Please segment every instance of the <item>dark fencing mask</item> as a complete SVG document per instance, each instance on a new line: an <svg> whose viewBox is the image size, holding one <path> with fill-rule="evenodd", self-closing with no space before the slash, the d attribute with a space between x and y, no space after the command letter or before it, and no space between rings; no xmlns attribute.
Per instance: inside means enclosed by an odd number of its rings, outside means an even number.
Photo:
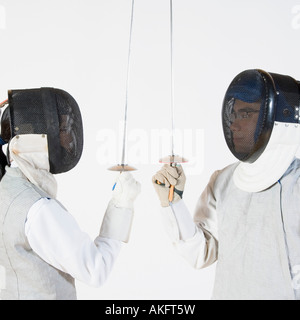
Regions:
<svg viewBox="0 0 300 320"><path fill-rule="evenodd" d="M81 156L83 148L83 128L81 115L78 104L70 94L60 89L52 88L40 88L38 89L10 90L8 93L8 106L4 111L1 120L1 144L9 143L12 138L19 135L38 134L42 134L47 135L50 172L56 174L66 172L76 166ZM2 169L6 165L2 158Z"/></svg>
<svg viewBox="0 0 300 320"><path fill-rule="evenodd" d="M289 76L266 72L258 69L244 71L237 75L231 83L226 92L222 110L222 118L223 130L226 142L231 152L241 163L236 170L234 178L237 185L242 189L248 191L259 191L276 182L286 170L292 161L300 144L299 131L300 86L298 81ZM271 176L266 178L263 171ZM268 168L274 173L268 173ZM284 151L285 159L281 156Z"/></svg>

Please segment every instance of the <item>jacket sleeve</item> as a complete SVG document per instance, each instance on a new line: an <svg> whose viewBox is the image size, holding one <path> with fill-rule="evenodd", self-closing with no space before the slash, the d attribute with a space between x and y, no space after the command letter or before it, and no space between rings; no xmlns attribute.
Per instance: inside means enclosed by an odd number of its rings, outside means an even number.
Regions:
<svg viewBox="0 0 300 320"><path fill-rule="evenodd" d="M129 242L133 219L133 209L120 207L116 206L112 199L109 203L103 219L100 231L100 236L106 238L121 241L125 243Z"/></svg>
<svg viewBox="0 0 300 320"><path fill-rule="evenodd" d="M199 269L204 268L212 264L217 260L218 252L217 227L216 202L213 190L214 190L214 185L218 172L215 172L212 176L207 186L201 195L197 203L193 219L183 201L183 200L169 207L162 208L162 214L165 228L167 233L178 253L186 259L194 268Z"/></svg>
<svg viewBox="0 0 300 320"><path fill-rule="evenodd" d="M218 230L217 223L218 225L216 207L215 187L215 183L220 171L215 171L212 176L208 184L198 200L194 214L194 221L197 227L197 229L202 231L205 239L205 246L201 256L199 254L196 267L198 268L202 268L210 265L216 261L218 257L218 236L217 234Z"/></svg>
<svg viewBox="0 0 300 320"><path fill-rule="evenodd" d="M32 250L46 262L56 268L70 275L77 280L97 288L105 283L113 267L121 248L121 241L106 238L99 236L93 241L86 232L82 231L72 215L68 212L57 202L51 199L42 198L33 205L29 211L25 225L25 233Z"/></svg>

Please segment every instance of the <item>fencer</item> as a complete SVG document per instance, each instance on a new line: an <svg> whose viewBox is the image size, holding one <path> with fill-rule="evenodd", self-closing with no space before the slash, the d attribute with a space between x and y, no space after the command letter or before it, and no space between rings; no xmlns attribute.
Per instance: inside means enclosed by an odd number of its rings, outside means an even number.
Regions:
<svg viewBox="0 0 300 320"><path fill-rule="evenodd" d="M136 181L130 173L125 172L119 175L115 189L109 202L97 237L93 241L88 234L82 231L74 218L57 199L57 184L54 174L67 172L76 166L81 157L83 149L83 127L80 109L74 98L64 90L53 88L40 88L36 89L12 90L8 92L8 104L1 117L1 145L8 144L6 154L1 153L0 212L0 264L5 272L5 285L0 292L0 300L77 300L75 279L94 287L99 287L106 281L115 263L123 243L128 242L134 213L134 202L140 191L140 183Z"/></svg>
<svg viewBox="0 0 300 320"><path fill-rule="evenodd" d="M292 77L268 72L258 69L243 71L235 77L226 91L222 109L222 123L225 140L230 150L238 161L212 174L210 181L198 200L193 217L189 212L182 198L186 180L182 166L172 167L166 164L154 175L152 181L161 203L163 220L169 236L176 249L194 267L200 269L216 263L216 271L212 299L221 300L300 300L300 287L297 280L300 263L300 163L297 153L300 143L299 107L300 103L300 84ZM175 185L175 196L172 202L168 202L168 190L170 185Z"/></svg>

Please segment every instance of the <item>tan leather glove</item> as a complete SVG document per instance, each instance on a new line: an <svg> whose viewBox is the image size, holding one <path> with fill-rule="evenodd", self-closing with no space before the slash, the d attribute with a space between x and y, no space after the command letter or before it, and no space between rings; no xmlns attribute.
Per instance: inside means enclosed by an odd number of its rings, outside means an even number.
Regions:
<svg viewBox="0 0 300 320"><path fill-rule="evenodd" d="M179 201L182 197L185 185L186 179L182 166L178 164L174 167L166 163L152 178L153 185L158 195L162 207L166 207L169 206L170 202L175 203ZM171 191L172 199L169 199L170 193ZM174 192L172 190L174 186Z"/></svg>

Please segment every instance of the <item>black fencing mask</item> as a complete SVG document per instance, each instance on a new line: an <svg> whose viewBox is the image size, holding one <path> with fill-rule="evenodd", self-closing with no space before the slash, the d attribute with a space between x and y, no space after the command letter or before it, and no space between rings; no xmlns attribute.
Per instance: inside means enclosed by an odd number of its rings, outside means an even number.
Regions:
<svg viewBox="0 0 300 320"><path fill-rule="evenodd" d="M239 176L244 179L245 186L252 179L252 175L264 175L259 171L265 169L268 172L267 167L273 168L273 174L275 180L281 177L277 175L283 174L292 160L295 154L295 147L299 145L298 136L300 97L300 89L299 82L289 76L266 72L258 69L247 70L237 75L233 80L227 89L223 103L222 114L223 131L227 145L234 156L243 163L237 171L241 172L242 167L243 174ZM294 146L288 151L282 149L290 145ZM285 159L281 159L281 153L287 152ZM274 128L277 128L274 134Z"/></svg>
<svg viewBox="0 0 300 320"><path fill-rule="evenodd" d="M51 173L56 174L66 172L76 166L81 156L83 148L83 128L81 115L78 104L70 94L62 90L54 88L41 88L37 89L11 90L8 93L8 106L4 111L1 120L1 144L8 143L14 137L19 135L34 134L43 134L47 135L50 170ZM6 162L2 160L2 169Z"/></svg>

